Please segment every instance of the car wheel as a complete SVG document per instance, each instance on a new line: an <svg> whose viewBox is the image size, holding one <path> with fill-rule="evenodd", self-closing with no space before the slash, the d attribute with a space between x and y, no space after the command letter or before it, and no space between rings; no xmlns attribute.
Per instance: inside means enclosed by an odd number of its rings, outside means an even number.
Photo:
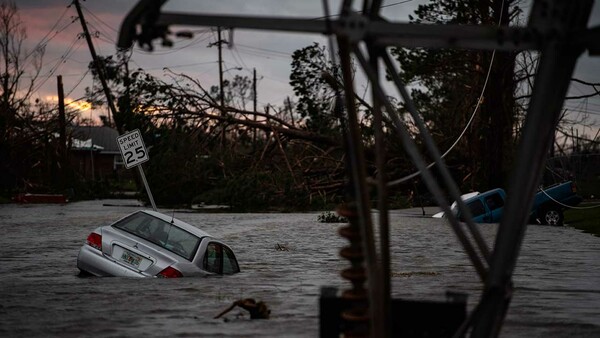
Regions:
<svg viewBox="0 0 600 338"><path fill-rule="evenodd" d="M556 226L560 226L563 225L563 216L564 218L562 211L557 208L553 207L551 207L546 209L543 213L543 217L542 219L544 224Z"/></svg>

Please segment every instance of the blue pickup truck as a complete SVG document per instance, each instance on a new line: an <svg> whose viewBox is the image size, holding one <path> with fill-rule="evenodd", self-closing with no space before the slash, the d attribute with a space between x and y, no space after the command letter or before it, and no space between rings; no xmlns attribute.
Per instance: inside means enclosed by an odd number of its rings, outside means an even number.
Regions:
<svg viewBox="0 0 600 338"><path fill-rule="evenodd" d="M562 183L553 185L539 190L535 196L529 219L530 223L538 223L552 225L563 225L563 210L568 207L575 206L583 200L576 192L576 186L572 181ZM464 202L471 211L474 223L499 223L502 216L506 197L506 193L501 189L494 189L481 193L471 193L463 196ZM454 202L452 208L462 222L463 220ZM437 218L443 217L442 212L433 216Z"/></svg>

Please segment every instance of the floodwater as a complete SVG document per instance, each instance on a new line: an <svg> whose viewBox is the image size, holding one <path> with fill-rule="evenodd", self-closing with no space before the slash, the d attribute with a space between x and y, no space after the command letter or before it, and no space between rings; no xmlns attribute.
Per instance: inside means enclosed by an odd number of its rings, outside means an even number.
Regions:
<svg viewBox="0 0 600 338"><path fill-rule="evenodd" d="M129 200L74 202L66 205L0 205L0 337L213 337L318 337L318 300L321 286L348 287L348 283L339 277L339 272L348 265L337 253L347 242L336 234L340 224L324 224L317 221L319 213L265 214L190 213L179 211L174 216L199 227L229 243L236 252L243 272L234 276L170 279L80 278L76 266L78 250L93 229L111 222L138 209L127 204L137 203ZM600 337L600 239L568 227L529 226L514 278L516 289L501 337ZM392 212L392 285L394 297L443 301L446 290L469 293L468 311L472 310L480 295L481 284L445 220L417 217L410 210ZM266 302L272 312L269 320L250 320L243 310L233 310L225 316L228 320L212 318L240 298L252 298ZM498 225L480 225L484 236L491 244Z"/></svg>

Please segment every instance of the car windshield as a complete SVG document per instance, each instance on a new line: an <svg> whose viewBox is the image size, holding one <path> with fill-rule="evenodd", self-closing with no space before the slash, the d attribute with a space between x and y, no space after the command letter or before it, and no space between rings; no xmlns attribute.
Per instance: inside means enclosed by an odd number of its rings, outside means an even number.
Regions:
<svg viewBox="0 0 600 338"><path fill-rule="evenodd" d="M188 260L192 259L197 249L200 239L196 236L172 224L155 217L142 212L138 212L114 224L113 227L120 229L149 241L178 255Z"/></svg>

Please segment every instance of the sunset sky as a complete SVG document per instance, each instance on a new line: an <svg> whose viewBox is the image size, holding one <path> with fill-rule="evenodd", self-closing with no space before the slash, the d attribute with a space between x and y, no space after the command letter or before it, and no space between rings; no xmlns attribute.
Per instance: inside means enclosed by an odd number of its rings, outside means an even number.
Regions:
<svg viewBox="0 0 600 338"><path fill-rule="evenodd" d="M30 49L41 43L46 45L42 72L37 89L36 97L46 100L56 97L56 75L62 75L67 101L77 100L83 96L85 87L92 87L92 78L87 69L91 56L84 38L79 35L82 31L74 6L69 6L72 0L17 0L16 4L27 29L26 47ZM233 47L223 49L225 77L251 75L253 67L257 71L259 108L270 103L280 107L286 98L293 95L289 83L291 54L296 50L317 42L326 45L325 37L318 35L241 30L235 30L233 34ZM189 29L195 32L194 39L173 38L175 45L170 49L155 44L155 52L149 53L136 46L133 51L130 69L141 68L160 77L164 76L163 68L167 67L176 72L183 72L200 80L207 88L218 83L218 56L216 47L208 48L209 44L217 40L216 30L205 27L171 27L172 31ZM257 0L253 1L233 0L170 0L163 6L163 10L202 14L269 15L315 18L324 16L321 0L304 1L292 0ZM118 32L123 19L127 13L137 2L133 0L82 0L83 12L92 34L97 53L105 56L115 54ZM384 0L383 15L392 21L407 21L408 17L423 0ZM600 57L590 58L586 55L579 60L575 77L587 82L600 83ZM567 102L566 106L576 113L587 111L591 117L600 121L600 102L597 98L592 100ZM571 96L590 92L591 88L577 84L571 84ZM600 7L596 3L589 26L599 25L600 21ZM332 13L339 12L339 1L329 1ZM366 83L358 83L357 88L358 93L367 89ZM231 40L229 33L224 33L224 39Z"/></svg>
<svg viewBox="0 0 600 338"><path fill-rule="evenodd" d="M56 96L56 75L62 75L66 94L73 99L83 97L84 88L92 85L92 74L86 73L91 57L85 39L78 37L82 30L79 21L73 21L77 16L74 5L67 9L72 0L18 0L17 4L21 16L27 27L29 46L34 46L44 39L47 43L42 76L44 83L37 94L44 99ZM289 83L291 55L294 51L309 45L316 41L326 45L325 37L318 35L235 30L232 38L227 31L222 34L224 39L233 41L232 48L223 48L225 78L248 75L251 79L253 68L257 73L259 108L269 103L278 106L282 105L286 98L293 95ZM218 83L218 51L216 47L208 48L209 44L217 40L217 30L206 27L172 27L173 32L189 29L196 33L193 40L174 38L174 48L164 48L157 43L152 54L136 46L133 51L130 69L141 68L160 77L164 76L163 68L167 67L175 72L182 72L199 79L207 88ZM316 18L324 16L321 1L298 1L294 0L276 1L269 0L255 1L226 0L220 1L192 1L170 0L163 6L164 10L212 14L274 15ZM85 18L94 37L97 53L104 56L115 54L118 32L123 19L127 13L138 1L128 0L88 0L81 2ZM418 1L395 1L385 12L406 20L409 12L413 11Z"/></svg>

